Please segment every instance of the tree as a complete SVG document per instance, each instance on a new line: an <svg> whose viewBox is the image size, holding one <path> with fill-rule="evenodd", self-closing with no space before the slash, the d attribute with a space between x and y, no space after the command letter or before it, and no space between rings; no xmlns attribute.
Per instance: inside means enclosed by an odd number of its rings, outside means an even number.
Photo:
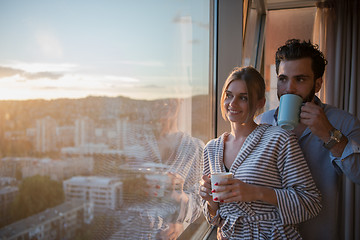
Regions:
<svg viewBox="0 0 360 240"><path fill-rule="evenodd" d="M35 175L24 179L19 187L19 192L16 198L11 207L11 217L13 221L19 220L35 214L60 204L64 202L64 194L61 182L55 181L50 179L50 177L46 176Z"/></svg>

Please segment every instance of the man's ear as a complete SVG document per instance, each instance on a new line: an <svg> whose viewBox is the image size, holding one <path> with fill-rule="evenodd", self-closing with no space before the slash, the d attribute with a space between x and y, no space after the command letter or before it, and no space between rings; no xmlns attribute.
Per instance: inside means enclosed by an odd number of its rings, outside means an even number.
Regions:
<svg viewBox="0 0 360 240"><path fill-rule="evenodd" d="M320 91L323 81L322 77L320 77L316 79L315 82L315 93L318 93Z"/></svg>

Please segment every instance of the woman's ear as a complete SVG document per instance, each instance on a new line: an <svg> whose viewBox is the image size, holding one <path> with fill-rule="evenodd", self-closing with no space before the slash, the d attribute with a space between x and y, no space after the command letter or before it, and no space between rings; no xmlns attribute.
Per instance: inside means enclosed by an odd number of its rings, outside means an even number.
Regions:
<svg viewBox="0 0 360 240"><path fill-rule="evenodd" d="M263 98L258 100L256 105L256 109L258 110L263 108L264 107L266 102L266 98L265 97Z"/></svg>

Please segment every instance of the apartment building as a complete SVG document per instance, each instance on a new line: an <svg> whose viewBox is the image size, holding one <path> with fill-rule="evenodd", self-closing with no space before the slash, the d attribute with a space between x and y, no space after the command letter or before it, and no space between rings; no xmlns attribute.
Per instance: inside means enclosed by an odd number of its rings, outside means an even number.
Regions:
<svg viewBox="0 0 360 240"><path fill-rule="evenodd" d="M122 197L122 183L119 178L114 178L98 176L75 176L63 182L63 186L66 200L81 200L85 202L92 202L94 205L94 209L95 213L105 211L110 209L114 210L118 209L121 205L123 200Z"/></svg>
<svg viewBox="0 0 360 240"><path fill-rule="evenodd" d="M53 208L48 209L40 213L6 226L0 230L0 240L19 240L36 239L41 240L64 239L72 239L76 236L76 232L84 227L88 224L90 224L93 218L93 208L92 203L73 200L74 201L68 201Z"/></svg>

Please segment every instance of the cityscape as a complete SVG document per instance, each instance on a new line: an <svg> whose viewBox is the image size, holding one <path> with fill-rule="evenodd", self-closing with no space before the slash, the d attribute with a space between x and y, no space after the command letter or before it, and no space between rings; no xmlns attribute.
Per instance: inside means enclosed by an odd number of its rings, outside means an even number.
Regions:
<svg viewBox="0 0 360 240"><path fill-rule="evenodd" d="M178 235L199 216L197 186L201 169L202 148L213 134L209 77L210 47L211 5L209 1L174 1L162 0L155 2L141 0L133 1L71 1L51 2L42 0L32 1L2 1L0 9L0 27L2 34L0 49L0 239L124 239L131 235L135 239L164 239L171 229L175 229Z"/></svg>
<svg viewBox="0 0 360 240"><path fill-rule="evenodd" d="M200 95L187 99L136 100L125 97L89 97L77 99L6 101L0 101L0 239L119 239L125 232L118 229L130 229L127 225L134 224L130 221L124 222L123 215L136 218L137 214L147 208L156 209L158 216L174 215L179 209L179 204L169 204L174 201L166 196L167 187L161 190L158 186L164 178L164 171L173 168L171 172L177 172L185 179L184 190L188 188L189 195L191 186L186 187L189 178L194 180L198 177L189 173L199 166L203 145L209 138L210 121L205 116L209 116L208 96ZM163 155L163 151L156 151L159 137L165 130L170 132L178 150L191 152L181 164L164 162L163 159L180 158ZM145 185L144 176L149 181L149 172L156 174L155 183L157 187L144 192L140 186ZM142 196L149 196L149 192L157 197L144 203ZM175 121L177 126L169 128L171 121ZM174 171L174 167L181 169L188 169L186 173L179 170ZM158 207L152 202L161 203ZM199 216L198 212L190 218ZM143 229L150 228L146 225Z"/></svg>

